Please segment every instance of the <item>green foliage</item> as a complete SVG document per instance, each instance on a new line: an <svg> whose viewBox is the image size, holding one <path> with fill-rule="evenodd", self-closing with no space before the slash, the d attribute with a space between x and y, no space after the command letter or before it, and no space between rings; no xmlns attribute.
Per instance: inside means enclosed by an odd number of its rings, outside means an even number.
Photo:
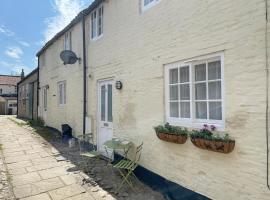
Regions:
<svg viewBox="0 0 270 200"><path fill-rule="evenodd" d="M176 127L178 126L173 126L168 123L167 122L164 126L160 125L155 127L154 128L157 133L165 133L169 134L176 135L188 136L188 132L189 133L187 129L186 128Z"/></svg>
<svg viewBox="0 0 270 200"><path fill-rule="evenodd" d="M44 120L41 118L39 117L35 120L30 120L29 119L28 124L31 126L38 127L36 126L43 127L44 125Z"/></svg>
<svg viewBox="0 0 270 200"><path fill-rule="evenodd" d="M233 141L233 139L231 139L228 133L224 134L224 136L219 135L221 134L215 133L215 134L212 132L208 130L209 131L202 130L203 129L199 130L194 130L190 133L190 137L193 138L199 138L213 141L228 142Z"/></svg>

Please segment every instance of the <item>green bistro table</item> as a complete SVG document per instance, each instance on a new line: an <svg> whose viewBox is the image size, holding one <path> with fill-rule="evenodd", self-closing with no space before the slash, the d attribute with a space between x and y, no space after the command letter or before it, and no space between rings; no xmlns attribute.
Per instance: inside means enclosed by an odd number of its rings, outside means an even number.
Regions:
<svg viewBox="0 0 270 200"><path fill-rule="evenodd" d="M124 157L126 158L128 153L131 148L133 143L131 141L118 139L119 138L112 138L114 139L110 140L107 141L103 144L105 148L106 152L106 153L111 160L113 160L113 158L115 151L120 150L122 150L124 153ZM109 154L108 149L111 149L112 151L111 157Z"/></svg>

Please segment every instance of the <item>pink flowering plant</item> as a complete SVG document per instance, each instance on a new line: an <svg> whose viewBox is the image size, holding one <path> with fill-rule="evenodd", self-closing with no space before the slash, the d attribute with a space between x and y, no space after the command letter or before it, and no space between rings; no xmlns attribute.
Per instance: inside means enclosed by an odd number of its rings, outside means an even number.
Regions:
<svg viewBox="0 0 270 200"><path fill-rule="evenodd" d="M193 138L199 138L214 141L221 141L228 142L233 140L230 138L228 133L225 133L224 136L220 136L216 131L216 126L212 125L204 124L202 128L199 130L194 130L190 133L190 137Z"/></svg>

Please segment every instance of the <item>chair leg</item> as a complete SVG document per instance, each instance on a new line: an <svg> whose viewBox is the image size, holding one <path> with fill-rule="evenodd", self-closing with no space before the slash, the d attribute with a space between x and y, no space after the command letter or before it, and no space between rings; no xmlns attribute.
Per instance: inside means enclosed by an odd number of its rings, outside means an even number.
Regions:
<svg viewBox="0 0 270 200"><path fill-rule="evenodd" d="M124 183L126 182L132 189L133 191L134 189L132 182L128 179L129 177L132 173L132 171L130 170L127 171L129 172L125 175L119 168L118 170L121 175L123 180L122 181L120 185L117 189L116 192L118 193L123 186Z"/></svg>

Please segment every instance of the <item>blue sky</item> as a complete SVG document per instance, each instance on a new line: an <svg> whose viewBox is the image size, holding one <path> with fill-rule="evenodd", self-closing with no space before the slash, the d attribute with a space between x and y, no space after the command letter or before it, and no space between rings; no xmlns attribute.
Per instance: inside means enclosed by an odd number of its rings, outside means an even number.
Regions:
<svg viewBox="0 0 270 200"><path fill-rule="evenodd" d="M22 68L28 73L32 70L37 67L37 60L35 55L40 48L44 45L44 43L50 39L73 19L78 12L89 5L94 0L1 0L0 13L0 74L15 74L20 72Z"/></svg>

